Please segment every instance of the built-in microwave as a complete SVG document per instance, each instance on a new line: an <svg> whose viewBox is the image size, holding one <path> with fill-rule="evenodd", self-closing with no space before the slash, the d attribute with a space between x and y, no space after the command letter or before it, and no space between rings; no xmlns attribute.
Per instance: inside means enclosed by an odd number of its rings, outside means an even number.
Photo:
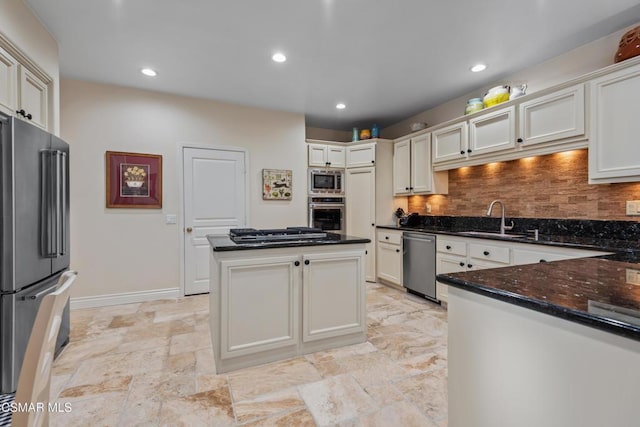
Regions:
<svg viewBox="0 0 640 427"><path fill-rule="evenodd" d="M309 169L309 176L308 189L310 195L321 195L325 194L340 195L344 195L344 169Z"/></svg>

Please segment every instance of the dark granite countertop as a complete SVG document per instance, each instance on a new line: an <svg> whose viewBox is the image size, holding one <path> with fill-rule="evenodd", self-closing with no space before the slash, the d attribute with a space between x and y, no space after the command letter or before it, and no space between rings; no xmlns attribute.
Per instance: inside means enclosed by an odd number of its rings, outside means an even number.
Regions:
<svg viewBox="0 0 640 427"><path fill-rule="evenodd" d="M594 257L559 261L449 274L437 276L439 281L468 291L504 301L637 340L640 340L640 285L627 283L627 273L635 275L640 273L640 263L619 261L610 257Z"/></svg>
<svg viewBox="0 0 640 427"><path fill-rule="evenodd" d="M537 241L530 237L522 238L507 238L499 236L475 236L464 234L465 230L496 231L499 225L494 218L470 217L423 217L420 225L413 227L379 226L381 228L476 238L498 240L541 245L596 250L614 253L603 256L437 275L438 280L452 286L627 337L640 341L640 286L630 282L640 281L640 225L634 221L611 221L532 219L518 218L515 222L521 226L512 231L523 235L530 228L540 228L541 233Z"/></svg>
<svg viewBox="0 0 640 427"><path fill-rule="evenodd" d="M333 245L365 243L369 243L370 239L355 237L342 234L328 233L326 237L322 238L303 240L272 242L236 243L230 239L228 235L206 235L213 252L226 251L250 250L261 249L284 248L310 246Z"/></svg>

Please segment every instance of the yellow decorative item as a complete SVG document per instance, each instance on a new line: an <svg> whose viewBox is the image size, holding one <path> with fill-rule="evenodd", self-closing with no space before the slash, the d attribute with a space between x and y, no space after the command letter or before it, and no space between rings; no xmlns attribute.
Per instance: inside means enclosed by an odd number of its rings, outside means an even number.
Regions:
<svg viewBox="0 0 640 427"><path fill-rule="evenodd" d="M360 140L364 140L369 139L371 138L371 134L369 129L362 129L360 132Z"/></svg>
<svg viewBox="0 0 640 427"><path fill-rule="evenodd" d="M490 89L483 99L483 102L486 108L508 101L510 95L508 86L497 86Z"/></svg>

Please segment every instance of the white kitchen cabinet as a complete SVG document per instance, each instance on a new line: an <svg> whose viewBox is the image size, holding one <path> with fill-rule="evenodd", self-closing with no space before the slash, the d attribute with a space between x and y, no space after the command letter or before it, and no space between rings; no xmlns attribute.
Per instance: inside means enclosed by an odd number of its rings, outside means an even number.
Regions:
<svg viewBox="0 0 640 427"><path fill-rule="evenodd" d="M318 144L312 143L308 145L308 166L317 167L327 167L344 168L346 165L345 158L346 160L346 147L326 144Z"/></svg>
<svg viewBox="0 0 640 427"><path fill-rule="evenodd" d="M346 151L346 167L349 168L374 166L376 158L376 142L361 144L347 146Z"/></svg>
<svg viewBox="0 0 640 427"><path fill-rule="evenodd" d="M347 234L358 237L367 238L372 241L366 245L365 268L365 279L374 283L376 274L375 265L375 234L376 212L376 171L375 167L362 168L347 169L346 174L346 190L347 194L346 211Z"/></svg>
<svg viewBox="0 0 640 427"><path fill-rule="evenodd" d="M431 134L428 133L410 138L397 140L394 144L393 171L394 181L394 195L429 194L446 194L448 191L448 174L445 172L436 172L434 173L431 160L432 153L431 146Z"/></svg>
<svg viewBox="0 0 640 427"><path fill-rule="evenodd" d="M48 129L49 113L48 102L50 78L40 72L35 72L35 65L22 56L22 59L30 63L31 69L20 62L20 57L17 58L4 48L0 47L0 110L8 114L29 122L44 129Z"/></svg>
<svg viewBox="0 0 640 427"><path fill-rule="evenodd" d="M19 88L18 105L17 109L25 112L21 116L42 129L47 129L48 123L48 88L46 84L33 73L23 66L19 66Z"/></svg>
<svg viewBox="0 0 640 427"><path fill-rule="evenodd" d="M468 133L466 120L462 122L457 123L438 129L431 131L432 139L433 163L437 163L466 158L468 147Z"/></svg>
<svg viewBox="0 0 640 427"><path fill-rule="evenodd" d="M585 138L585 106L584 85L583 83L561 90L519 104L519 132L518 143L524 147L545 143L564 141L569 138Z"/></svg>
<svg viewBox="0 0 640 427"><path fill-rule="evenodd" d="M515 107L511 107L495 110L469 120L469 146L467 150L468 156L474 156L514 148L516 144L515 127Z"/></svg>
<svg viewBox="0 0 640 427"><path fill-rule="evenodd" d="M210 251L210 326L216 372L220 373L319 351L366 341L366 308L364 270L365 244L327 245L234 251Z"/></svg>
<svg viewBox="0 0 640 427"><path fill-rule="evenodd" d="M602 255L607 252L561 247L553 247L539 244L492 240L457 236L438 235L436 239L436 274L444 274L510 266ZM448 289L446 284L436 282L436 299L447 302Z"/></svg>
<svg viewBox="0 0 640 427"><path fill-rule="evenodd" d="M220 333L221 346L220 351L221 360L269 350L296 345L299 333L298 328L300 280L299 268L294 264L301 257L294 255L255 259L221 260L220 295L221 302Z"/></svg>
<svg viewBox="0 0 640 427"><path fill-rule="evenodd" d="M10 115L16 115L18 84L18 61L5 50L0 47L0 109L4 112Z"/></svg>
<svg viewBox="0 0 640 427"><path fill-rule="evenodd" d="M377 272L377 278L391 284L402 287L403 259L402 231L398 231L386 229L377 229L377 245L376 252L377 260L376 264Z"/></svg>
<svg viewBox="0 0 640 427"><path fill-rule="evenodd" d="M365 291L362 265L364 260L359 252L350 253L339 252L326 254L304 254L303 285L302 323L303 327L302 342L309 342L366 331L365 309Z"/></svg>
<svg viewBox="0 0 640 427"><path fill-rule="evenodd" d="M638 135L640 135L640 122L637 111L638 95L640 91L640 64L599 77L589 82L590 96L590 124L591 128L589 143L589 183L606 183L640 181L640 144L638 144Z"/></svg>

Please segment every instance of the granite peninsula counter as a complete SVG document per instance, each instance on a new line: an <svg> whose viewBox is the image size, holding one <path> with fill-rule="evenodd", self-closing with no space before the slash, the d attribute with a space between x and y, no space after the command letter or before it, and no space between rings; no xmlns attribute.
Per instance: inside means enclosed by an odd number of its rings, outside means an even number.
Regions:
<svg viewBox="0 0 640 427"><path fill-rule="evenodd" d="M210 246L210 322L216 369L218 373L292 357L303 354L366 341L366 312L364 268L365 246L371 240L326 232L325 237L273 242L268 241L236 243L227 236L207 236Z"/></svg>

